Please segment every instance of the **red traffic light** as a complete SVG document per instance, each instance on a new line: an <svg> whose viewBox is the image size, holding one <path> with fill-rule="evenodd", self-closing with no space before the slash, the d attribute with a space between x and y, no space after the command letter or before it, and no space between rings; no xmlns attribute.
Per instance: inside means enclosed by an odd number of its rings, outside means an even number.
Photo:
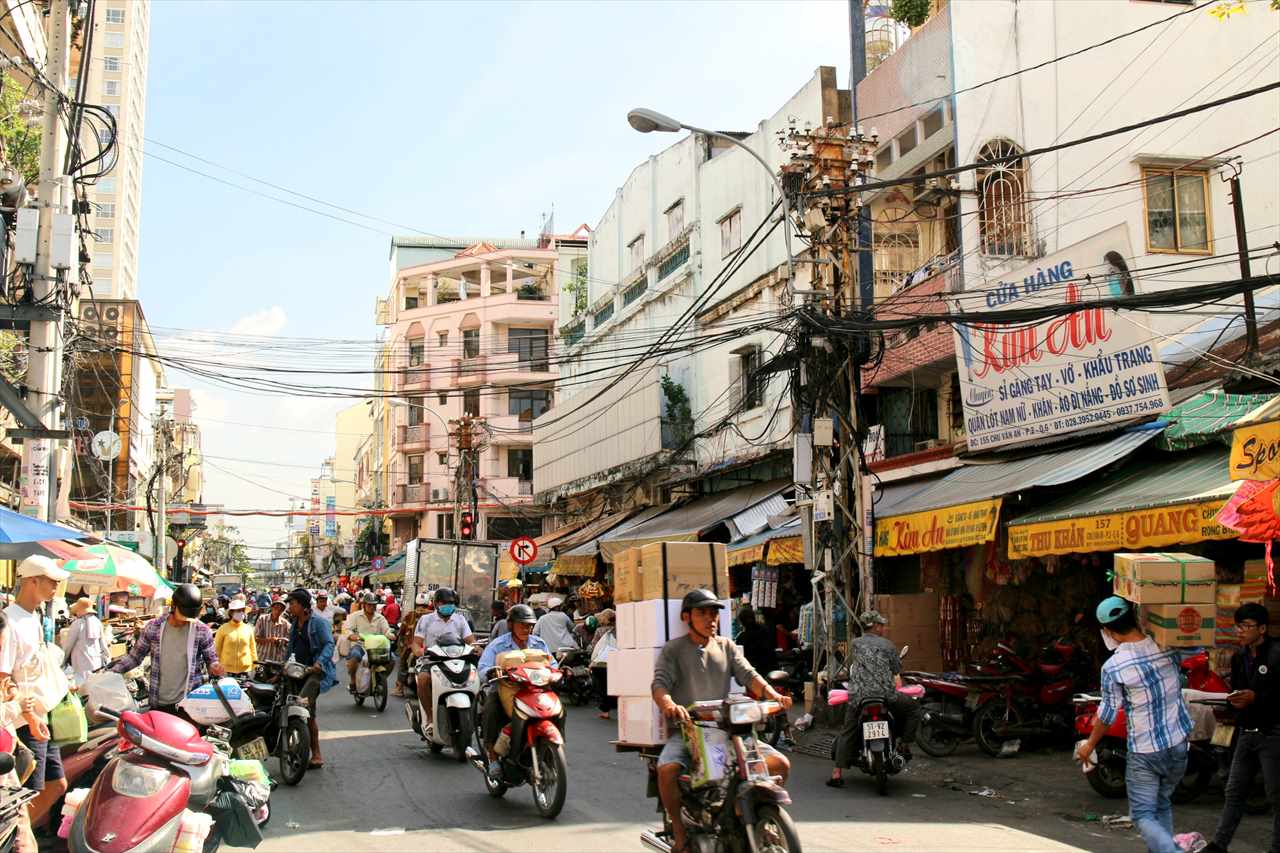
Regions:
<svg viewBox="0 0 1280 853"><path fill-rule="evenodd" d="M475 530L473 514L469 511L461 512L459 534L462 539L470 539L474 538Z"/></svg>
<svg viewBox="0 0 1280 853"><path fill-rule="evenodd" d="M179 550L184 549L187 543L185 539L176 539L176 545Z"/></svg>

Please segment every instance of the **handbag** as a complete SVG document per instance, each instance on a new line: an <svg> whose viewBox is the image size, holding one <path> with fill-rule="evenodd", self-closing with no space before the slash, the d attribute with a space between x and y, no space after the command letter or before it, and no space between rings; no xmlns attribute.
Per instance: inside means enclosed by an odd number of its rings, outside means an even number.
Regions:
<svg viewBox="0 0 1280 853"><path fill-rule="evenodd" d="M88 729L87 718L83 705L75 694L69 693L49 712L48 723L51 741L58 746L83 743L87 740Z"/></svg>

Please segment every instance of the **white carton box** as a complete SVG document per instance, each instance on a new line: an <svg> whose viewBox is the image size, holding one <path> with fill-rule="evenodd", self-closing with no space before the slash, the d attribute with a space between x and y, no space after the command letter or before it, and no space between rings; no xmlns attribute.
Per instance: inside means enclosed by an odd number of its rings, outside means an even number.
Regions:
<svg viewBox="0 0 1280 853"><path fill-rule="evenodd" d="M649 696L625 696L618 699L618 740L622 743L636 745L654 745L665 744L668 738L667 721Z"/></svg>
<svg viewBox="0 0 1280 853"><path fill-rule="evenodd" d="M618 605L616 615L619 648L661 648L668 640L687 635L687 627L680 617L681 600L649 600ZM732 619L728 601L724 600L718 633L723 636L731 636Z"/></svg>
<svg viewBox="0 0 1280 853"><path fill-rule="evenodd" d="M607 693L612 696L633 697L650 697L655 663L660 652L658 648L632 649L619 648L610 654L607 664Z"/></svg>

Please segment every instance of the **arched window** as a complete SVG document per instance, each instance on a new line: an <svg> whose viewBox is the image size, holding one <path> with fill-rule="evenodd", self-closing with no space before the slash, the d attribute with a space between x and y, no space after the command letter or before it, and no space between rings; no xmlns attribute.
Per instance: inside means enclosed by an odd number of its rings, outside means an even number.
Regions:
<svg viewBox="0 0 1280 853"><path fill-rule="evenodd" d="M1029 253L1030 235L1026 197L1027 178L1026 161L1017 145L1007 140L992 140L983 146L977 158L978 162L987 164L977 170L977 187L979 202L979 226L982 252L989 255L1002 256L1024 255ZM1011 161L1001 159L1015 156Z"/></svg>
<svg viewBox="0 0 1280 853"><path fill-rule="evenodd" d="M919 227L916 221L917 215L903 198L901 205L890 203L875 216L873 245L876 292L877 298L883 298L893 293L902 286L905 278L919 266Z"/></svg>

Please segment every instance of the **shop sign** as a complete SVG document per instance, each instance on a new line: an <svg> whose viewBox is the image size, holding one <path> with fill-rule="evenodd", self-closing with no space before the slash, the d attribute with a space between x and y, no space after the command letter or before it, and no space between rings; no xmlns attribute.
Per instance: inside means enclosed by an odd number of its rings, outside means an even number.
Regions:
<svg viewBox="0 0 1280 853"><path fill-rule="evenodd" d="M1010 559L1082 552L1130 550L1190 543L1208 540L1235 538L1238 534L1215 520L1226 498L1170 506L1020 525L1008 526L1008 555Z"/></svg>
<svg viewBox="0 0 1280 853"><path fill-rule="evenodd" d="M1106 309L1093 308L1066 314L1036 324L985 322L954 325L968 449L982 450L1131 420L1167 410L1170 404L1163 370L1151 333L1144 328L1145 314L1127 312L1133 323ZM1058 306L1132 294L1131 281L1106 260L1112 256L1131 257L1127 225L1122 224L1068 247L998 281L988 281L971 294L960 293L952 298L956 312L969 313Z"/></svg>
<svg viewBox="0 0 1280 853"><path fill-rule="evenodd" d="M943 508L876 519L876 533L874 551L876 557L906 555L974 545L993 540L1001 504L1001 497Z"/></svg>
<svg viewBox="0 0 1280 853"><path fill-rule="evenodd" d="M1280 478L1280 420L1247 426L1234 429L1230 461L1230 480L1266 481Z"/></svg>

